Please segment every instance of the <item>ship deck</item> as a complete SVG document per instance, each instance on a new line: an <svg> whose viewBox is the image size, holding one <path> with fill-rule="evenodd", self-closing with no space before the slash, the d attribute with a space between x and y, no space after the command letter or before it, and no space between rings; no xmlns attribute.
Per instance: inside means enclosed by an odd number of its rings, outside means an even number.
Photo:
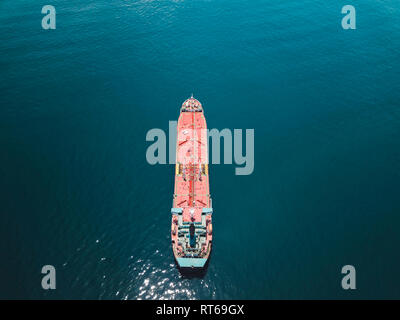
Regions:
<svg viewBox="0 0 400 320"><path fill-rule="evenodd" d="M199 263L203 265L208 258L211 248L212 235L211 222L212 206L209 188L207 134L207 126L201 104L195 98L190 98L184 102L178 121L177 130L177 140L176 159L175 182L173 201L173 212L171 230L172 239L175 258L180 266L185 266L189 263L193 267L197 267ZM202 262L191 263L200 257ZM190 228L193 228L194 235L190 235Z"/></svg>

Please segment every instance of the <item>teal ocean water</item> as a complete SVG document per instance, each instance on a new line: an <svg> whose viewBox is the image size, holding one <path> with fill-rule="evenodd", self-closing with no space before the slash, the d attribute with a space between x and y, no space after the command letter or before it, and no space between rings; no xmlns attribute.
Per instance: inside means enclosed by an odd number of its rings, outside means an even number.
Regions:
<svg viewBox="0 0 400 320"><path fill-rule="evenodd" d="M400 197L400 3L395 0L353 0L357 12L357 30L343 30L341 9L348 1L262 1L214 0L171 1L86 0L62 1L1 0L0 10L0 298L55 299L255 299L400 298ZM211 165L210 176L214 213L214 247L209 267L204 277L191 279L182 277L175 266L170 245L170 208L172 203L174 165L149 165L146 161L146 132L154 127L168 130L168 121L177 119L181 103L192 93L203 103L209 128L255 128L255 167L252 176L235 176L234 165ZM57 272L57 290L44 291L41 287L41 267L47 264L54 265ZM357 290L341 289L341 267L354 264L357 272ZM48 4L55 6L57 13L57 30L43 30L41 8Z"/></svg>

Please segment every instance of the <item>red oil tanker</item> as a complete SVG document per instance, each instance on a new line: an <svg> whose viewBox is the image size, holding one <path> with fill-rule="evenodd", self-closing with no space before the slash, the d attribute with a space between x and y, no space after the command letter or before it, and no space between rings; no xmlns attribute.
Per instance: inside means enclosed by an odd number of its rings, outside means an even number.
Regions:
<svg viewBox="0 0 400 320"><path fill-rule="evenodd" d="M173 202L171 228L172 245L174 256L179 267L184 268L201 269L205 267L210 256L212 241L212 200L210 195L209 186L207 135L207 127L201 103L192 96L184 102L181 108L177 128L175 183Z"/></svg>

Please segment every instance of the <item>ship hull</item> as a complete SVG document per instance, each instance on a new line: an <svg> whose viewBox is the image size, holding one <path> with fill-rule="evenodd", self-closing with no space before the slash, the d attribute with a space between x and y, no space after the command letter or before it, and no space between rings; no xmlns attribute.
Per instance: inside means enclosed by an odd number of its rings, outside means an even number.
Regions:
<svg viewBox="0 0 400 320"><path fill-rule="evenodd" d="M178 121L177 130L175 181L171 222L171 237L174 256L178 267L182 269L203 269L207 266L211 251L212 245L212 202L209 189L207 134L207 127L202 106L198 100L191 98L183 103Z"/></svg>

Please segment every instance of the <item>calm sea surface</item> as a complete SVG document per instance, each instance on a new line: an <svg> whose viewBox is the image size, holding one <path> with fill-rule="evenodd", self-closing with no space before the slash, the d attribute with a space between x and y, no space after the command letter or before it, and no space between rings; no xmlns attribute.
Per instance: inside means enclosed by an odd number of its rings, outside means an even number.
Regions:
<svg viewBox="0 0 400 320"><path fill-rule="evenodd" d="M352 1L357 10L357 30L343 30L341 9L348 1L275 0L265 1L211 0L173 1L85 0L63 1L1 0L0 9L0 298L61 299L199 299L400 298L400 2L396 0L378 1L374 0ZM203 104L209 128L255 128L255 169L251 176L235 176L235 165L211 165L210 170L214 212L214 247L208 271L203 278L183 279L175 266L170 244L170 208L172 203L174 165L148 165L145 154L150 142L145 141L147 131L153 128L168 130L168 121L178 119L180 105L192 92ZM341 267L347 264L355 265L357 272L357 291L344 291L341 287ZM41 267L48 263L57 269L57 290L44 292L41 287ZM42 5L54 5L57 11L57 30L41 29Z"/></svg>

